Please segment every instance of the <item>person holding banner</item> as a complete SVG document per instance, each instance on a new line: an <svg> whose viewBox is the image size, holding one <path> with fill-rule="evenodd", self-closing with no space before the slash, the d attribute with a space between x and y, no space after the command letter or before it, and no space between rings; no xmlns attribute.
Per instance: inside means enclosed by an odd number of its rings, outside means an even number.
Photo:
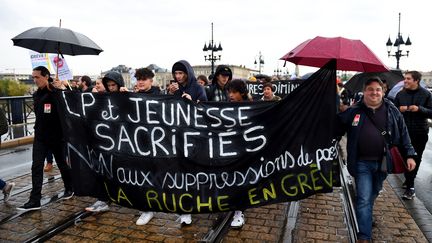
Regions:
<svg viewBox="0 0 432 243"><path fill-rule="evenodd" d="M49 150L53 153L64 183L65 190L62 199L70 199L74 194L72 183L71 169L66 163L64 152L65 145L63 139L63 134L59 116L57 109L57 102L55 99L54 92L59 89L66 89L60 80L53 80L47 67L39 66L33 69L32 76L35 83L38 88L33 95L34 103L34 112L36 117L32 159L32 189L29 201L17 209L22 211L39 210L41 207L40 203L43 178L43 171L45 159Z"/></svg>
<svg viewBox="0 0 432 243"><path fill-rule="evenodd" d="M106 73L102 80L103 85L107 93L124 92L129 91L124 86L124 81L122 75L119 73L114 71L110 71ZM98 193L99 195L96 202L90 206L85 208L86 211L93 212L104 212L109 210L109 198L106 194L102 179L99 179L98 183L100 186Z"/></svg>
<svg viewBox="0 0 432 243"><path fill-rule="evenodd" d="M206 94L209 102L210 101L229 101L228 91L226 89L227 84L232 80L232 72L230 68L228 66L224 65L219 65L216 69L214 76L210 85L206 86Z"/></svg>
<svg viewBox="0 0 432 243"><path fill-rule="evenodd" d="M102 93L106 91L101 78L98 78L95 83L95 85L92 90L93 93Z"/></svg>
<svg viewBox="0 0 432 243"><path fill-rule="evenodd" d="M388 100L383 98L384 94L383 89L384 85L377 76L366 81L363 89L364 97L362 101L350 107L345 111L338 114L336 126L338 136L342 136L347 131L347 162L349 173L355 178L356 192L356 203L355 207L359 230L357 236L360 242L370 242L372 234L372 215L374 203L381 189L384 181L391 169L388 162L392 161L390 155L386 151L391 145L387 144L386 140L380 130L386 131L393 145L397 146L407 158L407 169L410 171L414 169L416 164L413 158L416 154L411 142L406 125L401 114L395 106Z"/></svg>
<svg viewBox="0 0 432 243"><path fill-rule="evenodd" d="M160 94L160 89L157 87L152 86L153 82L154 73L149 69L147 68L140 68L135 71L134 77L135 77L137 81L136 85L137 89L136 93L153 94ZM154 216L154 212L150 211L151 212L140 212L141 214L137 221L136 220L136 225L144 225L148 223Z"/></svg>
<svg viewBox="0 0 432 243"><path fill-rule="evenodd" d="M207 97L203 87L198 84L192 66L188 62L184 60L180 60L173 65L172 69L172 73L174 80L170 84L168 88L168 94L186 98L196 102L203 101L207 101Z"/></svg>

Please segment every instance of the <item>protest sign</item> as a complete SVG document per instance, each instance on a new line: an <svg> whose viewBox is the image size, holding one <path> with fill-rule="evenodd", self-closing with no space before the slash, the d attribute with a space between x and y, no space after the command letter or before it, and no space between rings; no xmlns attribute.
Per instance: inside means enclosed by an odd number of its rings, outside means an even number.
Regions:
<svg viewBox="0 0 432 243"><path fill-rule="evenodd" d="M335 63L331 62L279 102L246 102L242 103L216 102L203 102L196 104L190 100L177 98L169 95L147 95L139 93L80 93L67 91L58 93L60 103L62 123L67 144L67 151L74 175L76 195L105 196L117 204L146 211L159 211L181 213L209 213L249 208L274 203L298 200L320 192L331 192L334 185L339 185L338 152L334 135L334 124L336 113Z"/></svg>

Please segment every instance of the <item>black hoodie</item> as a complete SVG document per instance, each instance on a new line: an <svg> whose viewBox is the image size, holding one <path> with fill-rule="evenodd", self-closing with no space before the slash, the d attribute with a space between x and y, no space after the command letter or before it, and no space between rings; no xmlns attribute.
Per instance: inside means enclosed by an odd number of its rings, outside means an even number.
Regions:
<svg viewBox="0 0 432 243"><path fill-rule="evenodd" d="M185 93L189 94L192 98L193 101L207 101L207 97L203 87L198 84L193 70L191 66L188 62L184 60L180 60L173 65L180 64L184 66L187 71L187 78L188 78L186 86L183 86L179 84L179 88L174 94L175 96L179 96L180 97ZM174 71L173 69L172 73L174 80L175 78Z"/></svg>

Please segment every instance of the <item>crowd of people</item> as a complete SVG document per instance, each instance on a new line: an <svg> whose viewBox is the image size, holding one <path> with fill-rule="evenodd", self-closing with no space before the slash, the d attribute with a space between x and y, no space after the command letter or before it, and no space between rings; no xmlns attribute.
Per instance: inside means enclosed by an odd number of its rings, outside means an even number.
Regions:
<svg viewBox="0 0 432 243"><path fill-rule="evenodd" d="M388 151L393 146L398 146L406 160L405 187L404 199L411 200L415 195L414 181L418 172L427 140L429 128L427 119L432 117L432 96L430 92L419 85L421 74L416 71L405 72L404 89L392 100L385 98L388 87L378 76L366 80L362 92L362 96L353 97L340 86L337 101L338 110L336 136L340 137L347 133L347 163L349 172L355 178L356 192L356 211L359 228L358 236L359 242L369 242L371 238L373 219L372 215L374 202L382 188L383 182L391 170L389 163L392 159ZM172 71L173 79L164 91L153 85L154 72L146 68L137 69L135 73L136 86L130 91L126 88L122 75L114 71L107 72L102 79L97 79L94 85L88 76L83 76L70 84L52 79L48 70L44 67L36 67L31 74L38 89L34 94L34 107L36 118L32 160L32 190L28 201L17 210L36 210L40 209L42 183L45 159L52 153L62 176L65 188L62 200L73 197L71 169L64 152L64 141L53 93L59 89L71 89L78 92L134 92L148 94L164 94L199 102L209 101L216 102L239 102L252 101L245 80L233 79L232 69L225 65L219 65L210 79L203 75L196 77L191 65L184 59L173 64ZM86 208L87 211L100 212L109 210L109 198L102 194L94 204ZM262 101L277 101L282 99L274 94L274 88L271 82L264 82ZM243 211L235 211L231 224L232 227L242 227L245 223ZM142 212L135 224L145 226L154 216L154 212ZM0 188L8 199L15 184L0 180ZM191 214L184 214L179 217L181 224L192 224Z"/></svg>
<svg viewBox="0 0 432 243"><path fill-rule="evenodd" d="M206 76L202 75L195 77L194 71L191 65L185 60L181 60L173 64L172 71L173 79L164 91L153 85L154 72L149 69L141 68L135 70L136 84L132 91L127 88L121 74L114 71L107 72L103 78L97 79L94 84L89 76L82 76L77 80L70 83L52 79L48 69L40 66L33 69L32 76L37 89L33 95L34 101L34 108L36 119L32 158L32 190L28 201L16 209L24 211L39 210L41 206L41 193L43 177L43 172L48 172L52 170L53 156L60 171L64 185L64 192L61 199L66 200L74 196L70 163L65 153L65 145L54 95L55 91L68 89L74 92L104 92L108 93L119 92L132 92L157 95L157 94L172 95L176 97L189 99L195 102L211 101L216 102L235 102L252 101L252 96L249 94L245 80L233 78L232 70L227 65L219 65L209 81ZM84 209L92 212L101 212L109 210L110 201L107 195L101 194L93 205ZM274 88L271 83L264 83L262 101L277 101L281 98L273 94ZM231 224L232 227L242 227L245 222L243 211L235 211ZM146 225L154 216L154 212L142 212L136 223L138 225ZM0 179L0 188L5 193L5 202L9 197L14 186L13 182L7 183ZM184 214L179 217L180 223L188 225L192 223L192 218L190 214ZM44 168L45 159L47 163Z"/></svg>

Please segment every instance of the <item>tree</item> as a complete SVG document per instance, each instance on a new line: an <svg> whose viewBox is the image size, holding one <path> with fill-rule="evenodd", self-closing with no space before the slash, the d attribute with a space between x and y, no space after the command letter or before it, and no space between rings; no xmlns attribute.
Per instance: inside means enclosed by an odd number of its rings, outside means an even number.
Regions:
<svg viewBox="0 0 432 243"><path fill-rule="evenodd" d="M22 96L26 94L28 94L29 88L30 88L29 85L23 84L17 81L13 80L5 79L7 80L0 80L0 97L3 96Z"/></svg>

